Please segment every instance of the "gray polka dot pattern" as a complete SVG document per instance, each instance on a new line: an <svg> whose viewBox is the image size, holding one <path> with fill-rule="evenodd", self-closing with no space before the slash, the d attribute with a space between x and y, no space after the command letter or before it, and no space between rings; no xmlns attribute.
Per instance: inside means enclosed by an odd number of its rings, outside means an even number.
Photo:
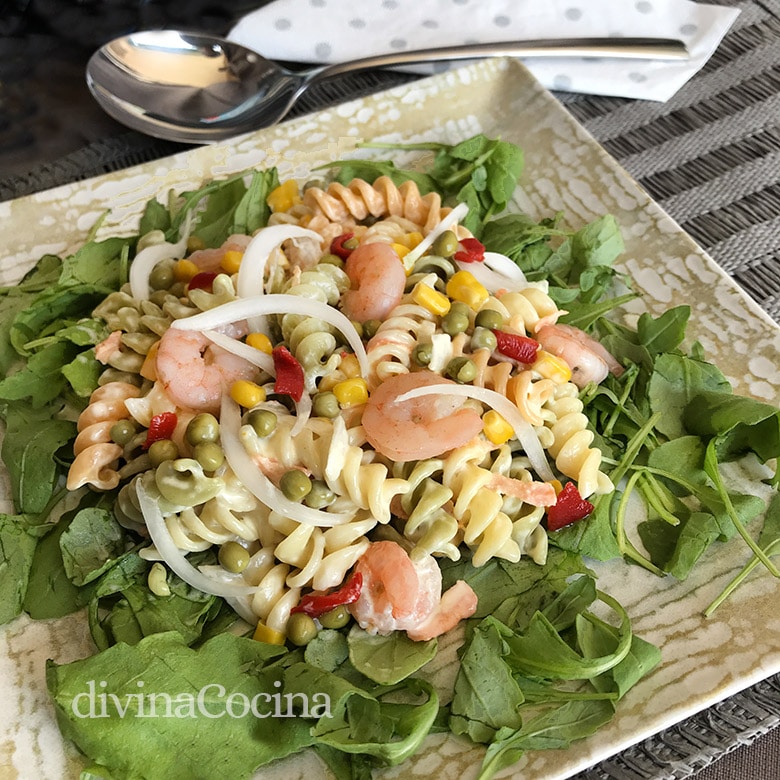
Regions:
<svg viewBox="0 0 780 780"><path fill-rule="evenodd" d="M326 60L330 55L332 50L331 45L326 42L321 42L316 44L314 48L315 56L317 60L322 61Z"/></svg>
<svg viewBox="0 0 780 780"><path fill-rule="evenodd" d="M704 63L739 14L732 6L689 0L363 0L359 3L342 0L275 0L248 14L235 30L246 20L248 26L234 39L272 59L316 63L344 62L370 56L429 48L534 38L589 37L642 37L683 38L694 56L688 61L658 63L632 60L627 67L624 61L607 58L526 58L525 63L544 86L560 90L654 100L668 100ZM428 73L463 67L461 61L400 66L417 73Z"/></svg>

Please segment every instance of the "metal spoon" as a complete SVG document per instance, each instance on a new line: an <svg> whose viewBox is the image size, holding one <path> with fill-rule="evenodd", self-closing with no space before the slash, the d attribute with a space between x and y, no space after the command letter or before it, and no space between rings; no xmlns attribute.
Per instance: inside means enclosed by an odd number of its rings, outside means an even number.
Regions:
<svg viewBox="0 0 780 780"><path fill-rule="evenodd" d="M603 38L524 41L457 46L374 56L350 62L316 67L298 73L289 70L236 43L206 34L164 30L135 33L112 40L92 55L86 69L87 83L96 100L110 116L133 129L160 138L181 142L208 143L278 123L310 85L325 79L365 69L424 62L505 56L516 57L613 57L647 59L686 59L689 55L682 41L670 39L632 38Z"/></svg>

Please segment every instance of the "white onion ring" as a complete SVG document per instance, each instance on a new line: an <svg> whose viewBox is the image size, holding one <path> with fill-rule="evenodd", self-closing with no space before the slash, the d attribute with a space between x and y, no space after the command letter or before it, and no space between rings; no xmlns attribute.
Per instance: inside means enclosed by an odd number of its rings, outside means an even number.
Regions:
<svg viewBox="0 0 780 780"><path fill-rule="evenodd" d="M406 268L410 268L415 263L443 232L449 229L469 212L467 203L460 203L445 216L440 221L422 241L408 253L404 256L403 261Z"/></svg>
<svg viewBox="0 0 780 780"><path fill-rule="evenodd" d="M308 507L303 504L291 501L263 474L243 447L239 437L241 422L239 406L228 396L223 396L220 417L220 436L225 457L231 469L243 485L265 505L287 517L305 525L323 527L331 527L349 522L354 517L352 513L333 513Z"/></svg>
<svg viewBox="0 0 780 780"><path fill-rule="evenodd" d="M494 252L484 252L484 262L469 262L455 261L456 266L460 269L470 272L489 292L494 293L503 289L520 290L527 287L528 283L524 273L511 259L502 254Z"/></svg>
<svg viewBox="0 0 780 780"><path fill-rule="evenodd" d="M174 244L167 242L150 245L139 252L130 264L129 281L132 296L139 300L148 300L150 293L149 277L154 267L161 261L181 256L185 253L191 228L192 212L188 212L180 233L180 240Z"/></svg>
<svg viewBox="0 0 780 780"><path fill-rule="evenodd" d="M492 390L468 385L446 384L442 383L415 388L404 393L394 400L399 403L426 395L445 394L472 398L485 403L500 413L512 427L532 466L538 475L545 480L553 480L554 476L548 463L542 446L535 431L528 421L524 419L515 405L503 395Z"/></svg>
<svg viewBox="0 0 780 780"><path fill-rule="evenodd" d="M221 597L237 597L254 594L257 586L241 585L237 582L219 581L203 573L190 564L183 552L177 547L167 527L162 513L156 500L148 494L142 483L138 480L136 487L139 505L145 520L148 531L156 549L170 569L191 586L202 592ZM239 574L234 577L245 582Z"/></svg>
<svg viewBox="0 0 780 780"><path fill-rule="evenodd" d="M272 356L265 353L247 344L218 331L206 330L203 335L222 349L235 355L258 367L271 376L275 377L275 368Z"/></svg>
<svg viewBox="0 0 780 780"><path fill-rule="evenodd" d="M286 240L298 238L310 238L321 243L323 237L314 231L294 225L286 224L281 224L263 228L251 240L244 251L238 273L236 289L239 297L249 297L264 294L264 273L267 262L272 251Z"/></svg>
<svg viewBox="0 0 780 780"><path fill-rule="evenodd" d="M289 294L268 294L234 300L192 316L175 320L171 323L171 327L184 330L207 331L222 327L237 321L248 319L258 315L294 313L321 319L335 327L343 333L358 359L363 377L369 373L369 364L363 343L354 326L346 316L330 305L316 300Z"/></svg>

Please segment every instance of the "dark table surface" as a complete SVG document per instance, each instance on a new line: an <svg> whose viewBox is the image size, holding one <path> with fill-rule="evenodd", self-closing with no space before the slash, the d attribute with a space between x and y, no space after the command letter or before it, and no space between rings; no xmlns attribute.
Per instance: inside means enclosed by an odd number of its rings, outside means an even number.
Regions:
<svg viewBox="0 0 780 780"><path fill-rule="evenodd" d="M615 98L561 94L557 97L709 254L776 320L780 319L780 0L716 0L719 4L740 7L741 15L705 68L666 104ZM262 3L248 0L196 1L178 4L156 0L6 0L0 3L0 200L6 200L162 157L188 148L132 132L106 116L89 95L83 72L89 55L106 40L136 29L170 27L226 33L239 16ZM577 776L581 778L680 778L695 775L697 780L777 780L780 768L780 676L775 676ZM295 110L298 114L412 79L410 75L371 73L315 91Z"/></svg>

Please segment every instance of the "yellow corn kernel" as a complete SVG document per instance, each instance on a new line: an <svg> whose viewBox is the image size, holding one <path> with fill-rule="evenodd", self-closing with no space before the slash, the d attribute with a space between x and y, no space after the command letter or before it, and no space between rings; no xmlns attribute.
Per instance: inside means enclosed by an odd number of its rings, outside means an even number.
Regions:
<svg viewBox="0 0 780 780"><path fill-rule="evenodd" d="M403 244L399 243L392 243L391 248L398 254L399 258L403 259L411 250L411 248Z"/></svg>
<svg viewBox="0 0 780 780"><path fill-rule="evenodd" d="M274 213L289 211L292 207L301 203L301 199L297 182L291 178L277 187L268 195L266 202Z"/></svg>
<svg viewBox="0 0 780 780"><path fill-rule="evenodd" d="M468 271L464 270L459 270L448 281L446 285L446 292L452 299L466 304L475 311L479 309L489 296L487 289Z"/></svg>
<svg viewBox="0 0 780 780"><path fill-rule="evenodd" d="M545 378L560 384L563 384L571 380L572 372L567 363L562 359L544 350L539 349L537 353L536 359L530 368L535 371Z"/></svg>
<svg viewBox="0 0 780 780"><path fill-rule="evenodd" d="M414 302L436 315L441 316L446 315L451 306L451 302L447 296L428 285L418 281L412 291L412 298Z"/></svg>
<svg viewBox="0 0 780 780"><path fill-rule="evenodd" d="M153 381L157 381L156 363L156 359L160 341L153 343L146 355L140 370L139 374L146 379Z"/></svg>
<svg viewBox="0 0 780 780"><path fill-rule="evenodd" d="M246 408L251 408L266 400L266 394L264 389L255 383L247 380L238 380L231 385L230 392L231 398L238 404Z"/></svg>
<svg viewBox="0 0 780 780"><path fill-rule="evenodd" d="M488 440L497 445L501 445L505 443L514 436L514 430L502 415L496 411L491 409L484 414L483 418L483 431Z"/></svg>
<svg viewBox="0 0 780 780"><path fill-rule="evenodd" d="M234 274L238 272L243 256L243 252L236 250L227 250L224 254L220 264L222 270L228 274Z"/></svg>
<svg viewBox="0 0 780 780"><path fill-rule="evenodd" d="M281 632L268 626L262 622L258 621L253 637L254 640L270 644L281 645L285 644L285 635Z"/></svg>
<svg viewBox="0 0 780 780"><path fill-rule="evenodd" d="M338 401L340 406L345 408L365 403L368 399L368 390L365 380L360 377L355 377L335 383L332 390Z"/></svg>
<svg viewBox="0 0 780 780"><path fill-rule="evenodd" d="M174 266L174 278L179 282L187 282L200 272L200 270L196 264L187 259L179 259Z"/></svg>
<svg viewBox="0 0 780 780"><path fill-rule="evenodd" d="M398 240L398 242L409 249L415 248L423 239L423 235L418 231L413 231L401 236Z"/></svg>
<svg viewBox="0 0 780 780"><path fill-rule="evenodd" d="M339 370L348 378L352 378L359 377L361 374L360 364L356 355L352 353L344 353L342 356L339 366Z"/></svg>
<svg viewBox="0 0 780 780"><path fill-rule="evenodd" d="M246 338L246 344L266 354L271 354L273 350L273 345L270 339L266 334L258 332L250 332Z"/></svg>

